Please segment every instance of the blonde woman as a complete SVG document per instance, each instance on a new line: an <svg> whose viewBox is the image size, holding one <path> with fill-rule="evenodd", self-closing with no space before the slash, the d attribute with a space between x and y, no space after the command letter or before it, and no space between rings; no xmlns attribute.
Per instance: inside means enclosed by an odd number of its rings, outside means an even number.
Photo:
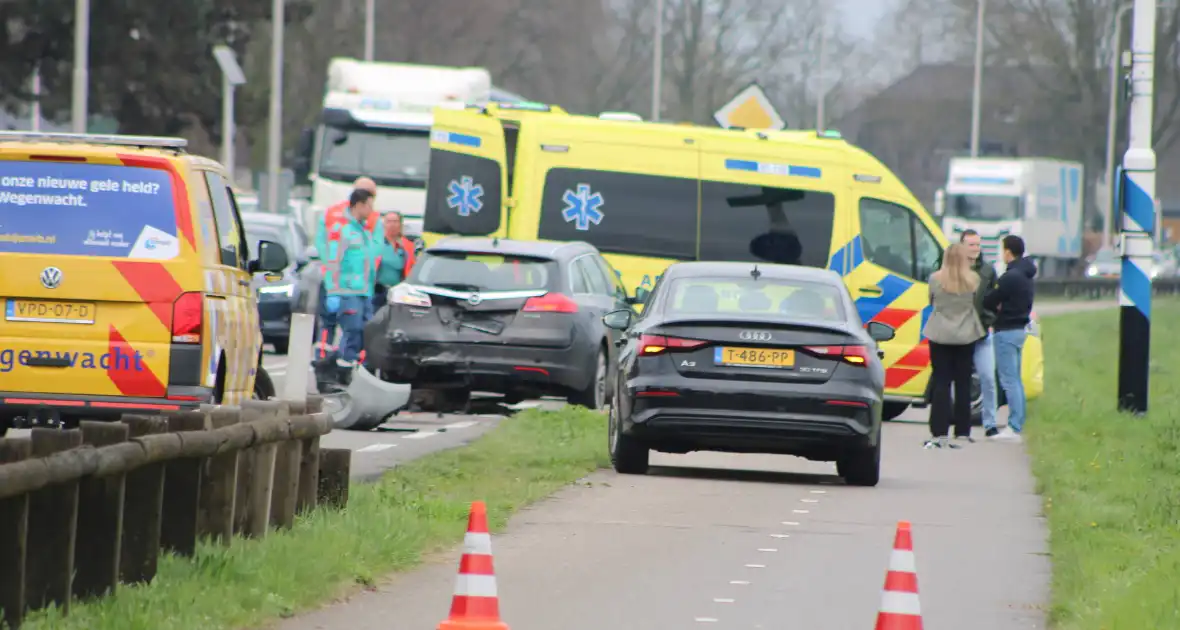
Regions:
<svg viewBox="0 0 1180 630"><path fill-rule="evenodd" d="M925 444L925 448L960 448L948 440L949 427L953 424L956 438L971 442L971 381L975 343L986 335L980 320L974 298L981 279L973 269L968 249L963 244L953 244L946 250L942 267L931 276L929 281L932 312L922 332L929 341L932 370L932 399L929 418L931 437ZM954 393L952 410L952 385Z"/></svg>

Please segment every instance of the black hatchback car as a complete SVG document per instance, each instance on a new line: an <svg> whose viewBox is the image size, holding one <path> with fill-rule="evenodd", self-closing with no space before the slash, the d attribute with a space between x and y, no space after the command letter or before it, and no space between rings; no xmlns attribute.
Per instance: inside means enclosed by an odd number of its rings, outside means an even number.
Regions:
<svg viewBox="0 0 1180 630"><path fill-rule="evenodd" d="M850 484L872 486L879 480L884 373L876 343L894 338L894 329L876 321L864 327L846 287L837 273L808 267L743 263L686 262L671 265L652 291L641 317L625 309L606 315L603 323L625 333L610 410L609 443L613 464L620 473L641 474L647 472L650 450L681 454L696 450L784 454L837 463L837 471Z"/></svg>
<svg viewBox="0 0 1180 630"><path fill-rule="evenodd" d="M281 244L288 253L290 264L282 272L275 274L257 273L251 281L257 295L259 316L264 342L273 345L277 353L286 354L288 350L292 307L300 298L301 285L298 277L307 264L311 253L309 239L297 219L289 215L258 212L241 213L244 232L253 252L257 247L257 243L264 240Z"/></svg>
<svg viewBox="0 0 1180 630"><path fill-rule="evenodd" d="M594 247L584 242L519 241L489 238L448 238L423 251L406 281L389 290L387 306L380 308L365 328L365 368L389 382L411 383L415 389L441 392L450 404L464 404L473 391L501 393L509 404L541 396L563 396L572 403L595 409L603 407L610 394L619 334L601 321L606 312L631 310L632 302L617 274Z"/></svg>

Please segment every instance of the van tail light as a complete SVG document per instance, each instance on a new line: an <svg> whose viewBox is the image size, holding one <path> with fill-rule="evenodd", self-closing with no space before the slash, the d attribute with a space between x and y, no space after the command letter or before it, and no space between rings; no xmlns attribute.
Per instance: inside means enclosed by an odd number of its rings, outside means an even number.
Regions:
<svg viewBox="0 0 1180 630"><path fill-rule="evenodd" d="M803 348L807 353L823 358L839 359L848 364L863 366L869 362L870 358L870 351L866 346L854 345L845 346L839 345L832 346L808 346Z"/></svg>
<svg viewBox="0 0 1180 630"><path fill-rule="evenodd" d="M640 353L644 356L649 356L675 352L692 351L708 345L708 341L658 335L649 335L645 334L640 336Z"/></svg>
<svg viewBox="0 0 1180 630"><path fill-rule="evenodd" d="M576 302L568 296L558 293L546 293L545 295L529 298L523 307L522 312L578 313L578 307Z"/></svg>
<svg viewBox="0 0 1180 630"><path fill-rule="evenodd" d="M197 344L201 343L204 297L201 292L188 292L183 294L173 303L172 326L172 343Z"/></svg>

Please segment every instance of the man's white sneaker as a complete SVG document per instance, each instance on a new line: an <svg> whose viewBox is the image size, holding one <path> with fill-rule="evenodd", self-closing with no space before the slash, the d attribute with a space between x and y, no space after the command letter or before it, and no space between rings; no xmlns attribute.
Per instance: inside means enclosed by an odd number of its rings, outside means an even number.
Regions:
<svg viewBox="0 0 1180 630"><path fill-rule="evenodd" d="M991 439L999 441L1011 442L1022 443L1022 436L1018 433L1014 432L1010 427L1006 427Z"/></svg>

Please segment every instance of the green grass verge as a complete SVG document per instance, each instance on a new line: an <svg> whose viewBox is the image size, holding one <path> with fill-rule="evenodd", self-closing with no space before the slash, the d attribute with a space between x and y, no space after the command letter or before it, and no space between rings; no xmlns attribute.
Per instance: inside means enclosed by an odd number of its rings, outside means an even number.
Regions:
<svg viewBox="0 0 1180 630"><path fill-rule="evenodd" d="M1180 338L1180 302L1158 299L1154 307L1150 411L1144 418L1116 413L1119 309L1046 317L1043 324L1046 360L1046 393L1031 405L1028 444L1051 533L1053 573L1051 622L1059 630L1138 630L1180 628L1180 417L1180 347L1172 340Z"/></svg>
<svg viewBox="0 0 1180 630"><path fill-rule="evenodd" d="M321 604L357 584L370 584L389 572L411 568L426 555L462 541L471 500L487 501L490 528L501 529L512 513L607 464L605 416L578 407L555 412L529 410L515 416L469 446L433 454L396 468L375 484L354 485L346 511L320 511L300 519L291 531L271 534L261 541L236 541L229 547L201 545L194 560L163 557L156 581L144 587L122 587L115 596L91 603L75 604L64 618L55 610L33 613L24 630L209 630L247 627Z"/></svg>

